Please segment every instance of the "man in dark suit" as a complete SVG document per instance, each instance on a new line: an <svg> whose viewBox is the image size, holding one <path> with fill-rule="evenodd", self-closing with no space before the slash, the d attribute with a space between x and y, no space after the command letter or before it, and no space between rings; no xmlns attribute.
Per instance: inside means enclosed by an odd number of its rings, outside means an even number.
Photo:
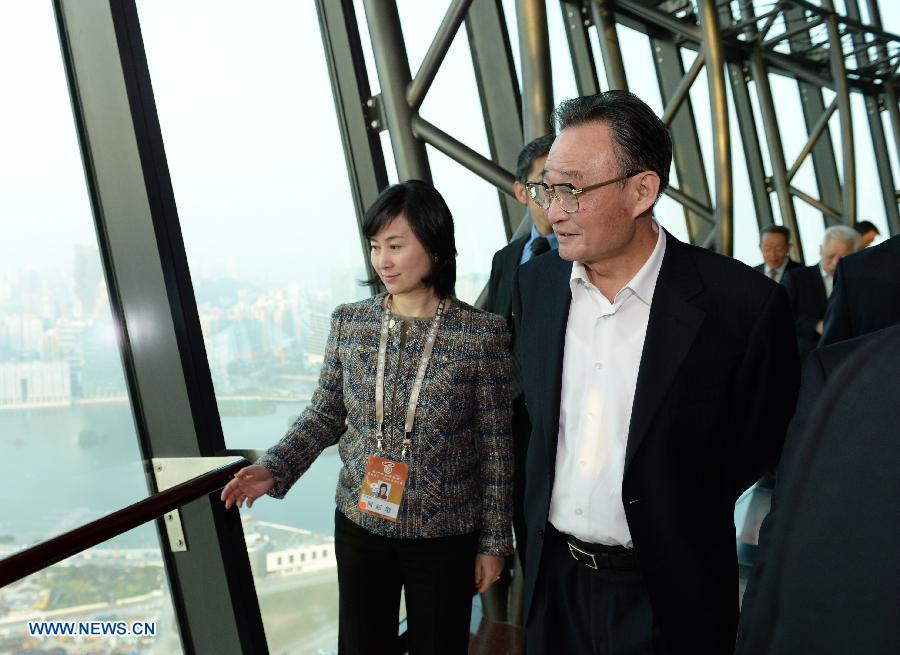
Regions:
<svg viewBox="0 0 900 655"><path fill-rule="evenodd" d="M525 508L529 542L525 571L526 645L528 654L659 653L719 655L733 651L738 613L738 586L733 509L738 495L776 462L796 398L800 370L785 289L736 261L677 241L653 220L653 207L667 183L672 151L669 132L648 106L628 92L611 91L562 103L555 114L559 131L545 166L544 184L529 185L532 195L547 211L561 247L519 270L512 300L520 349L533 354L522 362L523 382L533 429L528 453Z"/></svg>
<svg viewBox="0 0 900 655"><path fill-rule="evenodd" d="M528 233L512 241L494 255L488 286L488 291L485 310L505 317L512 329L511 294L516 272L521 265L546 252L557 248L557 241L544 212L539 206L529 200L525 185L530 181L541 181L547 155L556 135L547 135L533 140L525 146L518 156L514 189L516 197L525 207L531 226ZM521 388L517 365L514 385L512 428L514 448L514 508L513 523L519 557L524 561L526 542L522 504L524 495L525 455L531 428Z"/></svg>
<svg viewBox="0 0 900 655"><path fill-rule="evenodd" d="M900 469L900 447L896 427L900 422L900 406L896 402L896 378L900 365L900 324L813 351L805 364L800 399L785 445L771 508L761 530L758 557L743 598L737 655L794 655L798 653L889 655L900 653L896 572L900 569L899 533L895 518L900 501L896 472Z"/></svg>
<svg viewBox="0 0 900 655"><path fill-rule="evenodd" d="M781 282L784 272L797 268L802 268L802 264L790 259L789 252L791 241L791 234L788 228L778 225L767 225L760 230L760 240L759 247L765 261L753 268L776 282Z"/></svg>
<svg viewBox="0 0 900 655"><path fill-rule="evenodd" d="M859 250L867 249L880 234L880 232L877 227L870 221L863 220L855 223L853 227L860 236Z"/></svg>
<svg viewBox="0 0 900 655"><path fill-rule="evenodd" d="M863 250L840 261L835 272L834 290L825 317L821 345L826 345L864 334L900 322L900 234L878 245Z"/></svg>
<svg viewBox="0 0 900 655"><path fill-rule="evenodd" d="M782 283L787 290L795 323L796 335L801 360L805 359L809 352L816 348L823 331L824 319L829 298L832 292L834 272L840 259L856 251L859 243L859 236L854 229L846 226L833 226L825 230L820 248L821 259L817 264L791 271L784 276Z"/></svg>

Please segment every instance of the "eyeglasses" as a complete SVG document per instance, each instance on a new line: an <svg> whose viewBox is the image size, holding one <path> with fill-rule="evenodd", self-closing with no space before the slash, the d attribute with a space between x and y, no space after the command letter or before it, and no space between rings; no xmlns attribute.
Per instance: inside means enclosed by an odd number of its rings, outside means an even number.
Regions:
<svg viewBox="0 0 900 655"><path fill-rule="evenodd" d="M527 182L526 187L530 198L544 210L548 210L553 199L557 200L562 210L568 213L576 213L579 209L578 195L628 179L642 172L642 170L636 170L625 173L625 175L581 188L577 188L568 182L554 185L548 185L542 182Z"/></svg>

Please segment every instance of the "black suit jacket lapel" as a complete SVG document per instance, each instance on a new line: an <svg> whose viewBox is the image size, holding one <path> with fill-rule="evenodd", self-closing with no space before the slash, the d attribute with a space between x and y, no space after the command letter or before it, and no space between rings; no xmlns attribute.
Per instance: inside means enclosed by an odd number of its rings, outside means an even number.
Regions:
<svg viewBox="0 0 900 655"><path fill-rule="evenodd" d="M502 315L509 318L511 314L511 297L513 284L525 245L528 239L527 235L511 242L503 251L502 272L502 286L499 290L500 297L503 298Z"/></svg>
<svg viewBox="0 0 900 655"><path fill-rule="evenodd" d="M691 347L705 316L705 311L689 303L690 299L702 291L702 282L685 246L667 233L666 251L653 297L638 375L626 450L625 468L626 472L655 417L658 409L673 383L675 376Z"/></svg>
<svg viewBox="0 0 900 655"><path fill-rule="evenodd" d="M563 355L567 323L571 300L570 280L573 262L562 260L555 252L546 254L547 259L553 257L553 263L547 275L542 276L539 282L539 296L542 300L542 317L539 330L539 335L554 335L556 339L552 342L542 341L542 347L545 351L546 379L542 386L545 390L541 397L542 433L546 440L546 445L549 462L554 462L557 448L563 366ZM550 471L551 479L556 468L551 463Z"/></svg>

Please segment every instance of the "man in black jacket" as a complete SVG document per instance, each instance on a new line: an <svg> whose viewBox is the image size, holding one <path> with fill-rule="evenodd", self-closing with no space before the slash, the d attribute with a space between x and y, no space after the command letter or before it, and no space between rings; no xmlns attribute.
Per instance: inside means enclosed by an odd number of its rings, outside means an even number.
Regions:
<svg viewBox="0 0 900 655"><path fill-rule="evenodd" d="M529 543L525 568L526 646L528 654L659 653L721 655L733 651L738 613L738 584L733 513L736 497L776 462L796 398L800 370L785 289L736 261L677 241L653 220L653 207L667 183L672 154L669 132L648 106L628 92L611 91L564 102L555 110L559 133L548 157L543 185L529 185L547 211L561 248L519 269L513 302L519 348L532 355L522 361L523 383L533 428L528 452L525 506Z"/></svg>
<svg viewBox="0 0 900 655"><path fill-rule="evenodd" d="M820 248L821 259L817 264L788 272L782 280L790 299L791 307L794 316L797 342L801 360L805 359L809 352L816 348L823 331L824 319L829 298L832 292L834 272L840 259L856 251L859 243L859 236L854 229L846 226L833 226L825 230Z"/></svg>
<svg viewBox="0 0 900 655"><path fill-rule="evenodd" d="M900 497L897 473L900 468L900 442L897 438L900 408L896 401L896 380L900 364L900 324L813 351L805 364L800 399L784 448L771 509L761 528L758 556L744 595L737 652L741 655L794 655L798 653L889 655L900 653L896 572L900 569L896 515Z"/></svg>
<svg viewBox="0 0 900 655"><path fill-rule="evenodd" d="M512 329L511 304L512 286L519 266L546 252L557 249L557 242L543 209L528 199L526 184L530 181L541 181L545 162L555 135L546 135L532 141L525 146L518 156L514 189L517 200L527 207L526 214L530 223L530 229L528 233L512 241L494 255L488 286L488 292L485 310L505 317ZM521 389L519 368L516 362L514 375L512 429L514 448L514 506L513 523L519 557L524 562L525 557L526 537L522 505L524 494L525 458L531 427Z"/></svg>
<svg viewBox="0 0 900 655"><path fill-rule="evenodd" d="M836 270L833 294L826 312L821 345L826 345L868 333L900 322L900 234L878 245L863 250L840 261Z"/></svg>
<svg viewBox="0 0 900 655"><path fill-rule="evenodd" d="M791 234L788 228L778 225L767 225L760 230L760 241L759 246L764 262L753 268L776 282L781 282L783 276L786 271L802 267L803 265L789 258L789 252L791 241Z"/></svg>

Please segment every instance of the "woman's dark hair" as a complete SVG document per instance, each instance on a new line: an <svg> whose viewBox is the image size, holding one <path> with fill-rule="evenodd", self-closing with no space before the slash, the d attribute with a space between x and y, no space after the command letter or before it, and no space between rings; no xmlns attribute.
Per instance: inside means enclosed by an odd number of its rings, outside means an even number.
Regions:
<svg viewBox="0 0 900 655"><path fill-rule="evenodd" d="M406 217L412 231L432 259L432 270L423 281L427 286L431 286L440 297L448 297L454 294L456 275L456 254L453 219L449 209L439 192L428 183L418 180L409 180L389 187L381 193L365 214L363 221L363 234L367 240L371 239L386 225L402 213ZM362 284L374 287L381 286L381 280L376 272Z"/></svg>

